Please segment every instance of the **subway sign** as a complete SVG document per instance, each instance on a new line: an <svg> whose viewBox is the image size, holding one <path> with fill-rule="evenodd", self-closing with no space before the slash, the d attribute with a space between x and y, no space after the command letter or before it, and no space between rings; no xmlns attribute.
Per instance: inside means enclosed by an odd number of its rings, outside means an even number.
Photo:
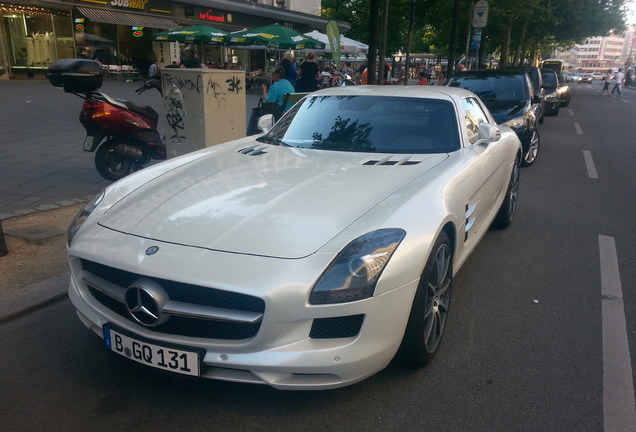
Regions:
<svg viewBox="0 0 636 432"><path fill-rule="evenodd" d="M127 8L131 9L144 10L146 5L148 4L150 0L113 0L109 2L111 6Z"/></svg>

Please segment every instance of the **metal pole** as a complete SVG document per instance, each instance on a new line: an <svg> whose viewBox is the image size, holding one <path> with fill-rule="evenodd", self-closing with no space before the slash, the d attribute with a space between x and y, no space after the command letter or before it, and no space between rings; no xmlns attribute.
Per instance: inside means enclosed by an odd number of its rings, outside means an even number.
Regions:
<svg viewBox="0 0 636 432"><path fill-rule="evenodd" d="M0 219L0 257L8 255L8 250L2 227L2 222Z"/></svg>
<svg viewBox="0 0 636 432"><path fill-rule="evenodd" d="M468 24L466 42L465 51L465 55L468 60L470 52L470 47L472 32L472 22L474 7L474 5L471 1L470 9L468 17ZM471 69L470 65L472 62L467 61L467 69Z"/></svg>

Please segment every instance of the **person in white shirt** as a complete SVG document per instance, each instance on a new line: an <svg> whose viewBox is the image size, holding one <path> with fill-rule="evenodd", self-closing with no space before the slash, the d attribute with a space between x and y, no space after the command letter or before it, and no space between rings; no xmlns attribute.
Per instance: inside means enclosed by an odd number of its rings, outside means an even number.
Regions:
<svg viewBox="0 0 636 432"><path fill-rule="evenodd" d="M613 88L612 89L611 94L612 96L616 90L620 96L622 94L621 89L621 88L624 78L623 68L619 68L618 71L615 76L616 81Z"/></svg>

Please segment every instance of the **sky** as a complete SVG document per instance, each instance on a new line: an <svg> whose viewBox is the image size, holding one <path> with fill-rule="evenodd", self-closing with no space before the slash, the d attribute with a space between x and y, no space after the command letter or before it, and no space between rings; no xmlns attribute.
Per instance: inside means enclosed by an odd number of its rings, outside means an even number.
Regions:
<svg viewBox="0 0 636 432"><path fill-rule="evenodd" d="M636 24L636 0L632 0L628 2L630 12L628 20L628 24Z"/></svg>

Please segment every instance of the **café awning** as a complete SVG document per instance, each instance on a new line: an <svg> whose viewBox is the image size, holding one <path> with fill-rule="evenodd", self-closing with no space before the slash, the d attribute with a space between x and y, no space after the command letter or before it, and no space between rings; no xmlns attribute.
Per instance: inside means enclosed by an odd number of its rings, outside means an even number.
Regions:
<svg viewBox="0 0 636 432"><path fill-rule="evenodd" d="M348 54L368 54L368 45L358 41L349 38L342 35L340 35L340 52ZM316 30L311 32L305 33L305 35L322 42L326 44L325 48L325 52L331 52L328 37L327 35Z"/></svg>
<svg viewBox="0 0 636 432"><path fill-rule="evenodd" d="M96 22L134 26L138 26L163 29L174 29L180 26L170 18L128 12L116 11L98 8L78 6L77 8L80 13L90 20Z"/></svg>

